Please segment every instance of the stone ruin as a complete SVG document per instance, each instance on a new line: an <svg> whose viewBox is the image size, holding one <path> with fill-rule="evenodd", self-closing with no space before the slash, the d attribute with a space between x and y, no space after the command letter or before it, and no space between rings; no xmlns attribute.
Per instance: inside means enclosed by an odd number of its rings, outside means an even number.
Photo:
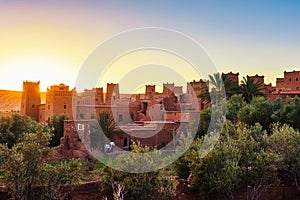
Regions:
<svg viewBox="0 0 300 200"><path fill-rule="evenodd" d="M72 120L65 120L64 123L64 134L62 138L60 140L60 148L57 149L57 153L53 159L50 160L66 160L74 158L76 159L78 158L84 162L86 164L87 170L92 170L94 166L97 162L97 159L92 156L85 146L80 137L76 127L76 123Z"/></svg>

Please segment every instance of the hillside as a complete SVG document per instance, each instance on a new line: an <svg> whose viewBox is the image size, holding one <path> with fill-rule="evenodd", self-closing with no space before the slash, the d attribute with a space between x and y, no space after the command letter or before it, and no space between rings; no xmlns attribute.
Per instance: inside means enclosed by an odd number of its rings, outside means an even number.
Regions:
<svg viewBox="0 0 300 200"><path fill-rule="evenodd" d="M22 91L1 90L0 90L0 111L13 110L20 110L21 101L22 95ZM45 102L45 100L46 92L41 92L41 101L44 102Z"/></svg>

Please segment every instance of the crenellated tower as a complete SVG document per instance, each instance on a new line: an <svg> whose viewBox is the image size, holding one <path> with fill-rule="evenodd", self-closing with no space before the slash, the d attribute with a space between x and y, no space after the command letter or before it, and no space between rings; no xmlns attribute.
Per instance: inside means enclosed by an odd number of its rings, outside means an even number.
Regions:
<svg viewBox="0 0 300 200"><path fill-rule="evenodd" d="M40 81L36 82L23 81L23 89L21 103L21 107L20 111L21 115L25 115L29 116L33 119L37 121L38 121L38 107L41 103L40 88Z"/></svg>
<svg viewBox="0 0 300 200"><path fill-rule="evenodd" d="M106 94L105 102L106 104L110 104L120 99L119 86L119 84L107 83Z"/></svg>

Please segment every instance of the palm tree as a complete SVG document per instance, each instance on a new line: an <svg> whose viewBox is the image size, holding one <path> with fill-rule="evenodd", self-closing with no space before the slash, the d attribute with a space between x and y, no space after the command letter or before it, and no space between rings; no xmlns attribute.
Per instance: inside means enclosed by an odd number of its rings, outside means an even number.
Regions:
<svg viewBox="0 0 300 200"><path fill-rule="evenodd" d="M222 76L219 72L212 75L209 75L209 86L205 86L201 88L201 92L199 96L201 100L201 103L206 102L211 102L219 104L218 103L224 98L226 93L226 97L230 97L234 94L239 93L239 86L229 78L228 77L228 76L224 74ZM213 100L212 102L211 98L212 96ZM211 88L209 92L209 87Z"/></svg>
<svg viewBox="0 0 300 200"><path fill-rule="evenodd" d="M238 83L234 82L232 79L227 76L227 74L222 74L222 78L224 86L226 93L226 97L229 99L231 96L235 94L239 94L241 91L240 87L239 87Z"/></svg>
<svg viewBox="0 0 300 200"><path fill-rule="evenodd" d="M216 91L217 92L225 91L224 90L224 84L222 78L222 77L219 72L217 73L212 74L214 75L209 75L209 83L211 87L211 89Z"/></svg>
<svg viewBox="0 0 300 200"><path fill-rule="evenodd" d="M113 115L111 113L101 112L100 111L99 116L100 117L99 121L98 121L101 128L105 135L109 138L110 138L115 131L116 125L116 123L115 123Z"/></svg>
<svg viewBox="0 0 300 200"><path fill-rule="evenodd" d="M211 102L210 93L209 94L209 89L208 85L206 85L201 88L200 89L200 93L198 97L200 98L200 103L207 104Z"/></svg>
<svg viewBox="0 0 300 200"><path fill-rule="evenodd" d="M98 148L102 149L103 145L109 142L111 142L106 138L111 138L113 134L114 133L115 133L116 124L114 120L113 116L111 113L101 112L99 114L99 120L93 120L90 124L90 139L91 143L90 145L92 149ZM104 135L100 134L103 133L104 133ZM106 137L103 136L105 135Z"/></svg>
<svg viewBox="0 0 300 200"><path fill-rule="evenodd" d="M265 88L263 86L261 82L254 82L254 79L253 79L248 76L246 77L248 78L243 77L243 80L241 82L241 91L243 96L248 103L254 98L252 97L259 96L264 96L264 93L262 92Z"/></svg>

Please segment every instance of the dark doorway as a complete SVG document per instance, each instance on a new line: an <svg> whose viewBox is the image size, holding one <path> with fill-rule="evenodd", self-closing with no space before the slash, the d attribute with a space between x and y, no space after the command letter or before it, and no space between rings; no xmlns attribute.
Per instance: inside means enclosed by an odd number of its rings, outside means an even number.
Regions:
<svg viewBox="0 0 300 200"><path fill-rule="evenodd" d="M123 139L123 147L127 147L128 143L128 141L127 137Z"/></svg>

